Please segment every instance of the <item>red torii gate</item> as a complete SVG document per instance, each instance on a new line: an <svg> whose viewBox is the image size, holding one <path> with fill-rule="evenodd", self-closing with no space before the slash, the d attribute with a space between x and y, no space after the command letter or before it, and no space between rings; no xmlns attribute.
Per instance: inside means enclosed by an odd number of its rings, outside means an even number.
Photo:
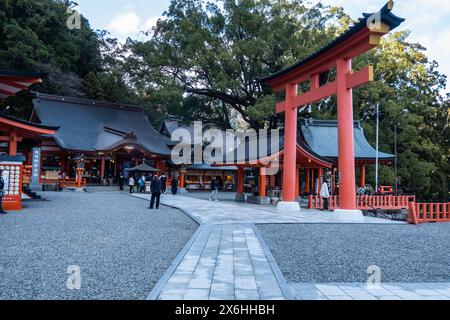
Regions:
<svg viewBox="0 0 450 320"><path fill-rule="evenodd" d="M352 72L351 60L378 46L383 35L399 26L404 20L391 13L394 3L390 1L376 14L364 14L364 18L360 19L358 23L321 50L295 65L263 79L276 92L285 91L285 101L277 104L276 109L277 113L285 113L285 149L283 185L284 202L279 205L279 210L301 210L295 199L296 159L297 129L297 122L298 108L308 105L333 95L337 95L338 117L340 186L339 191L340 209L351 216L352 212L355 216L363 216L356 208L355 161L354 153L353 106L352 89L374 80L373 79L373 68L369 66L357 72ZM329 72L332 68L336 68L336 80L322 85L320 80L322 74ZM310 91L298 95L298 84L310 80Z"/></svg>

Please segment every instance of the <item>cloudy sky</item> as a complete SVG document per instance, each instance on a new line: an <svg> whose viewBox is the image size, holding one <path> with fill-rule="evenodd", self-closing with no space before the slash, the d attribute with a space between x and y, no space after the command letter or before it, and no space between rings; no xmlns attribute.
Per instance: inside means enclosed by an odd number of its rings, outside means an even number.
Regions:
<svg viewBox="0 0 450 320"><path fill-rule="evenodd" d="M450 76L450 60L448 56L450 49L450 0L397 0L393 11L398 15L407 19L401 28L411 30L410 40L421 43L428 48L428 56L440 62L440 71ZM109 30L113 36L123 40L129 36L133 38L142 38L141 30L149 30L168 7L170 0L77 0L81 13L88 18L93 28ZM388 0L321 0L322 3L326 4L343 6L346 11L355 19L361 16L361 12L374 12L379 10ZM309 0L314 3L319 0Z"/></svg>

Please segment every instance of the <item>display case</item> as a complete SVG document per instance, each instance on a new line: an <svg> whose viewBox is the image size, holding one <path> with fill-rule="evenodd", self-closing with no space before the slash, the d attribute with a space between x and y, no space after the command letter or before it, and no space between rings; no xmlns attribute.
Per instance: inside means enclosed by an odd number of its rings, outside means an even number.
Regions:
<svg viewBox="0 0 450 320"><path fill-rule="evenodd" d="M2 177L4 181L3 200L2 202L4 210L9 211L22 210L22 186L23 178L22 174L23 170L23 161L15 161L13 160L18 157L12 157L13 159L12 161L8 161L5 159L2 161L0 161L0 169L2 172Z"/></svg>

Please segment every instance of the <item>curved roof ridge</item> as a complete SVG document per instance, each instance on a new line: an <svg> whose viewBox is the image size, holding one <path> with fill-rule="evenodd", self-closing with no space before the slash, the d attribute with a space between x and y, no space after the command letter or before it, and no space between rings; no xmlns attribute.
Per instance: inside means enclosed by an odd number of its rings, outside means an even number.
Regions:
<svg viewBox="0 0 450 320"><path fill-rule="evenodd" d="M333 120L323 119L325 120L310 118L301 118L301 119L306 126L315 126L334 127L338 127L338 120ZM354 120L354 127L357 128L361 128L361 124L362 120Z"/></svg>
<svg viewBox="0 0 450 320"><path fill-rule="evenodd" d="M54 101L64 103L72 104L91 105L94 107L104 107L109 108L120 109L126 111L130 111L143 112L143 108L139 106L133 105L114 103L109 102L105 101L94 100L90 99L73 97L62 96L47 94L36 92L31 92L36 95L36 99L39 100Z"/></svg>

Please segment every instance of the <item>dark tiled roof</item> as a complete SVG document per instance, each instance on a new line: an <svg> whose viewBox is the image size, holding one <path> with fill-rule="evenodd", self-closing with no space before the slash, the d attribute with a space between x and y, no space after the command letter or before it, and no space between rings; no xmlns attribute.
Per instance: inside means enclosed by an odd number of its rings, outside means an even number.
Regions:
<svg viewBox="0 0 450 320"><path fill-rule="evenodd" d="M140 107L106 103L87 100L38 94L37 98L33 100L34 110L41 123L45 125L61 127L53 138L61 148L66 150L90 152L101 151L111 151L122 146L134 146L159 155L170 155L171 151L168 147L170 140L156 131L151 125Z"/></svg>
<svg viewBox="0 0 450 320"><path fill-rule="evenodd" d="M261 79L261 81L266 82L274 79L289 73L294 70L299 68L309 63L324 53L331 50L335 47L348 39L362 30L367 27L368 19L374 15L374 13L363 13L363 18L360 18L358 23L352 26L344 33L338 37L330 43L318 51L295 64L287 68L275 73ZM389 26L391 31L396 28L406 19L398 17L391 12L393 3L389 2L380 11L381 21Z"/></svg>
<svg viewBox="0 0 450 320"><path fill-rule="evenodd" d="M149 164L144 163L140 165L135 167L126 169L127 171L131 171L148 172L157 172L162 171L158 169L148 165Z"/></svg>
<svg viewBox="0 0 450 320"><path fill-rule="evenodd" d="M338 159L338 130L337 121L326 121L322 120L304 119L300 126L301 139L310 149L320 156L332 159ZM354 130L355 152L355 158L358 160L374 160L376 157L376 152L375 148L371 146L366 137L364 131L359 122L355 122ZM384 160L394 160L395 155L379 152L379 159Z"/></svg>
<svg viewBox="0 0 450 320"><path fill-rule="evenodd" d="M304 119L299 127L297 141L298 145L304 150L321 161L332 164L338 160L338 130L337 121L328 121L322 120ZM376 152L375 148L371 146L366 137L364 131L359 122L355 122L354 132L355 150L355 160L367 160L372 161L376 159ZM248 140L240 147L245 149L245 157L243 154L239 155L237 150L234 150L235 163L248 163L256 160L249 158L250 143ZM379 159L382 161L392 161L396 158L394 155L382 152L379 152ZM271 149L271 139L270 138L260 141L261 145L267 145L268 155L271 156L275 154ZM285 138L284 134L284 130L280 130L279 141L279 151L283 151Z"/></svg>

